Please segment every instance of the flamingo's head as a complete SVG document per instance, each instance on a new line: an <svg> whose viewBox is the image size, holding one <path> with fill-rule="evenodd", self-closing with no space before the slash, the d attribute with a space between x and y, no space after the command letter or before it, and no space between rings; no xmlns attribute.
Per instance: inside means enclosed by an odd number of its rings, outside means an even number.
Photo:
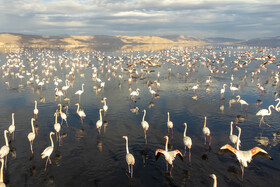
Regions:
<svg viewBox="0 0 280 187"><path fill-rule="evenodd" d="M240 130L242 129L238 126L235 127L239 130Z"/></svg>
<svg viewBox="0 0 280 187"><path fill-rule="evenodd" d="M127 136L123 136L122 138L127 139Z"/></svg>
<svg viewBox="0 0 280 187"><path fill-rule="evenodd" d="M52 132L49 134L53 135L56 133Z"/></svg>
<svg viewBox="0 0 280 187"><path fill-rule="evenodd" d="M168 139L168 136L165 136L162 138L167 139Z"/></svg>
<svg viewBox="0 0 280 187"><path fill-rule="evenodd" d="M216 179L216 175L214 174L210 174L209 177L215 179Z"/></svg>
<svg viewBox="0 0 280 187"><path fill-rule="evenodd" d="M183 123L182 126L187 126L187 123Z"/></svg>
<svg viewBox="0 0 280 187"><path fill-rule="evenodd" d="M143 112L147 111L145 110L145 109L141 111Z"/></svg>
<svg viewBox="0 0 280 187"><path fill-rule="evenodd" d="M276 101L280 100L280 98L276 98L275 101Z"/></svg>

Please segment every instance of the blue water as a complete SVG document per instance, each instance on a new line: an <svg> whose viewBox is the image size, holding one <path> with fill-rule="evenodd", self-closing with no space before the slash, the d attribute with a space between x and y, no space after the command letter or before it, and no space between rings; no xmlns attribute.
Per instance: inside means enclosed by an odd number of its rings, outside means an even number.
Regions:
<svg viewBox="0 0 280 187"><path fill-rule="evenodd" d="M0 53L0 62L2 66L0 86L1 90L0 99L0 133L11 125L11 114L15 112L15 139L10 141L10 152L8 156L7 167L4 171L4 183L15 186L78 186L212 186L213 180L208 176L214 172L218 179L218 186L277 186L280 181L277 177L280 169L279 144L280 137L275 135L279 130L279 113L273 109L270 116L265 117L265 121L271 125L271 129L264 124L259 128L260 117L255 115L261 109L278 103L274 101L278 96L279 84L274 84L274 76L279 72L278 68L279 48L237 47L217 47L173 48L159 51L121 52L70 51L47 49L22 49L9 53ZM243 183L241 179L241 171L238 161L229 154L219 155L217 153L220 147L229 142L230 121L236 122L241 128L241 150L248 150L257 146L267 151L274 160L261 157L255 157L245 170ZM166 134L170 137L170 149L178 149L184 154L183 134L184 130L183 122L188 122L187 135L192 138L192 162L188 161L187 153L183 162L176 157L171 177L166 171L166 164L163 157L156 161L155 150L159 148L164 149ZM69 107L67 118L69 128L63 123L61 132L63 144L59 146L54 135L53 139L55 144L51 159L53 163L44 171L46 159L41 159L41 152L50 144L49 133L54 130L54 115L59 103ZM35 123L38 134L33 143L34 155L31 154L27 136L31 129L30 120L33 116L34 100L38 101L39 113ZM126 153L124 135L128 136L129 150L135 156L134 177L130 179L125 158ZM63 81L57 85L60 90L65 84L66 77L71 83L64 98L55 97L54 81L56 77ZM102 97L107 97L108 112L102 113L104 124L99 135L95 124L99 117L99 109L103 107ZM204 144L202 130L205 116L207 116L207 125L211 131L212 142L210 147ZM31 84L26 84L30 76L25 74L32 71L41 81L44 77L47 82L41 89L34 80ZM147 135L147 145L145 142L143 129L141 123L144 108L148 111L145 119L150 125ZM236 99L237 95L249 103L248 110L245 105L242 112L239 103L233 103L229 108L229 100ZM148 85L156 80L160 83L160 87L152 86L158 95L154 98L149 92ZM237 71L233 71L236 59L240 65L249 59L247 51L251 54L251 63L245 65ZM78 101L87 115L82 122L76 112ZM133 68L138 71L138 77L129 82L129 72L124 68ZM170 112L170 120L174 122L173 133L168 133L167 124L167 112ZM130 96L129 87L132 91L140 87L140 95L133 101ZM97 70L97 75L105 84L104 89L92 76L95 66ZM260 65L269 60L267 55L274 55L277 59L263 68ZM82 83L85 83L84 92L80 98L73 93L81 89ZM229 88L230 82L241 89L233 94ZM225 82L227 85L223 100L221 99L220 90ZM149 60L160 65L151 67L144 64ZM266 89L262 94L255 84L259 83ZM135 107L139 107L139 113L135 114L129 110ZM199 83L199 87L194 93L191 87ZM212 76L212 81L208 86L205 81ZM6 140L1 135L0 142L4 145ZM251 77L251 72L256 72L259 68L259 73ZM22 79L16 77L17 72L23 75ZM263 60L253 59L261 56L267 58ZM8 68L5 64L20 65ZM240 114L244 119L235 121ZM97 57L106 57L101 61L97 61ZM262 104L256 106L257 100L261 100ZM220 105L224 105L224 111L220 110ZM9 68L9 73L6 77L4 74ZM215 72L210 74L209 67ZM73 74L69 75L72 66ZM235 79L231 82L231 74ZM124 77L119 80L119 74ZM64 101L66 96L70 100ZM238 134L235 127L234 134ZM127 66L132 63L136 65Z"/></svg>

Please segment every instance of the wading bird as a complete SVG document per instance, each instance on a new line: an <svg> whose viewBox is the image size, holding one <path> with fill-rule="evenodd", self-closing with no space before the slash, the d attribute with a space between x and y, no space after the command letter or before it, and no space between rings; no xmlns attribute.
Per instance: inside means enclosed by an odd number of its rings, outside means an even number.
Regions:
<svg viewBox="0 0 280 187"><path fill-rule="evenodd" d="M45 167L45 171L46 171L48 160L51 165L51 161L50 156L52 154L54 146L53 141L51 136L55 134L54 132L50 132L50 133L49 137L50 135L51 146L48 146L41 154L42 159L46 157L48 157L46 161Z"/></svg>
<svg viewBox="0 0 280 187"><path fill-rule="evenodd" d="M261 120L260 118L259 128L261 126L261 122L265 123L267 126L272 127L270 125L265 122L264 121L264 116L272 115L271 114L271 108L275 109L273 108L276 108L272 105L271 105L267 108L269 109L263 109L259 110L256 114L258 116L262 116Z"/></svg>
<svg viewBox="0 0 280 187"><path fill-rule="evenodd" d="M164 136L164 137L166 140L165 150L159 149L157 149L155 153L156 159L157 161L161 154L165 155L164 156L166 161L167 161L166 166L166 172L168 172L168 164L172 165L171 166L170 173L170 175L172 175L173 163L173 162L175 159L177 155L181 158L182 162L183 161L183 157L182 153L178 150L177 149L172 151L168 151L168 138L169 140L168 136Z"/></svg>
<svg viewBox="0 0 280 187"><path fill-rule="evenodd" d="M7 164L7 155L8 155L10 150L8 141L7 136L8 130L4 130L5 143L6 143L5 145L1 147L0 152L0 158L4 158L5 156L5 168Z"/></svg>
<svg viewBox="0 0 280 187"><path fill-rule="evenodd" d="M185 152L186 154L186 149L188 146L189 152L189 160L191 163L191 153L192 139L188 136L186 136L187 127L187 123L184 123L183 126L185 126L184 134L182 135L184 135L183 140L185 147Z"/></svg>
<svg viewBox="0 0 280 187"><path fill-rule="evenodd" d="M14 139L15 126L14 121L14 113L12 113L12 123L9 127L8 130L10 135L13 134L12 139Z"/></svg>
<svg viewBox="0 0 280 187"><path fill-rule="evenodd" d="M135 160L134 156L130 153L129 154L128 143L128 138L127 136L123 136L123 137L126 141L126 161L128 165L128 169L130 174L131 174L131 178L133 178L133 165L135 164Z"/></svg>
<svg viewBox="0 0 280 187"><path fill-rule="evenodd" d="M34 124L32 123L36 120L33 118L31 120L32 133L31 131L28 135L29 136L27 136L30 143L30 148L33 155L33 143L36 135L35 134Z"/></svg>
<svg viewBox="0 0 280 187"><path fill-rule="evenodd" d="M243 182L244 168L245 167L249 166L248 165L255 156L258 155L266 157L270 159L272 159L272 157L264 150L258 147L253 147L255 148L245 151L243 151L239 150L239 145L237 142L237 149L234 148L228 144L225 145L220 148L221 152L224 150L228 151L234 154L239 162L240 164L241 169L242 173L242 177L241 179ZM238 139L240 139L241 132L241 128L237 126L236 126L239 131Z"/></svg>
<svg viewBox="0 0 280 187"><path fill-rule="evenodd" d="M206 128L206 122L207 118L205 115L204 126L202 130L202 133L203 131L205 141L204 144L206 144L206 136L209 136L209 147L211 144L211 139L210 130L207 126Z"/></svg>

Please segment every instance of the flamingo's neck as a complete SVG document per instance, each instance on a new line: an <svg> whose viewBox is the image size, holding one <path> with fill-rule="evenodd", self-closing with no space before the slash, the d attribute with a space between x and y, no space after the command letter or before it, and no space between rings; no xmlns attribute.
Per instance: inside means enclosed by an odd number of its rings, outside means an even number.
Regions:
<svg viewBox="0 0 280 187"><path fill-rule="evenodd" d="M230 127L230 135L234 134L233 133L232 123L233 124L232 122L230 125L231 129Z"/></svg>
<svg viewBox="0 0 280 187"><path fill-rule="evenodd" d="M102 117L101 110L99 110L100 121L101 120L102 122Z"/></svg>
<svg viewBox="0 0 280 187"><path fill-rule="evenodd" d="M215 176L214 179L213 187L217 187L217 180Z"/></svg>
<svg viewBox="0 0 280 187"><path fill-rule="evenodd" d="M126 150L127 154L129 154L128 143L128 138L126 138Z"/></svg>
<svg viewBox="0 0 280 187"><path fill-rule="evenodd" d="M274 105L270 105L268 109L269 111L269 116L271 113L271 107Z"/></svg>
<svg viewBox="0 0 280 187"><path fill-rule="evenodd" d="M206 127L206 123L207 117L205 117L204 125L204 129Z"/></svg>
<svg viewBox="0 0 280 187"><path fill-rule="evenodd" d="M168 151L168 137L166 137L166 140L165 151Z"/></svg>
<svg viewBox="0 0 280 187"><path fill-rule="evenodd" d="M50 134L51 146L54 147L53 141L51 136L52 134L51 132Z"/></svg>
<svg viewBox="0 0 280 187"><path fill-rule="evenodd" d="M37 109L37 101L35 101L35 109Z"/></svg>
<svg viewBox="0 0 280 187"><path fill-rule="evenodd" d="M82 84L82 92L84 92L84 84Z"/></svg>
<svg viewBox="0 0 280 187"><path fill-rule="evenodd" d="M242 129L238 128L239 132L237 141L236 150L239 150L240 138L241 134L241 130Z"/></svg>
<svg viewBox="0 0 280 187"><path fill-rule="evenodd" d="M34 124L33 123L33 119L31 119L32 132L35 134Z"/></svg>
<svg viewBox="0 0 280 187"><path fill-rule="evenodd" d="M143 122L145 120L146 110L144 110L144 114L142 120Z"/></svg>
<svg viewBox="0 0 280 187"><path fill-rule="evenodd" d="M57 114L55 112L55 125L57 122Z"/></svg>
<svg viewBox="0 0 280 187"><path fill-rule="evenodd" d="M14 112L12 115L12 125L14 125Z"/></svg>
<svg viewBox="0 0 280 187"><path fill-rule="evenodd" d="M184 135L184 137L186 137L187 125L188 124L185 124Z"/></svg>
<svg viewBox="0 0 280 187"><path fill-rule="evenodd" d="M77 114L79 111L79 103L77 106Z"/></svg>
<svg viewBox="0 0 280 187"><path fill-rule="evenodd" d="M170 115L168 111L167 115L168 113L168 121L170 121Z"/></svg>
<svg viewBox="0 0 280 187"><path fill-rule="evenodd" d="M7 136L7 131L5 129L4 134L6 145L7 146L9 146Z"/></svg>
<svg viewBox="0 0 280 187"><path fill-rule="evenodd" d="M62 106L63 105L59 104L60 108L60 114L62 111Z"/></svg>

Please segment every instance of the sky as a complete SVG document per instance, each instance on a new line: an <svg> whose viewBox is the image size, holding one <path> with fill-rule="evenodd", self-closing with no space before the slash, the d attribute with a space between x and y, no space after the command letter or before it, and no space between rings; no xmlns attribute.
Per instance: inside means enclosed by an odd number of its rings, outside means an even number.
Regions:
<svg viewBox="0 0 280 187"><path fill-rule="evenodd" d="M223 37L241 39L249 39L261 37L280 36L280 0L0 0L0 32L6 32L41 35L113 35L136 36L149 36L178 35L193 36L202 38L213 37Z"/></svg>

